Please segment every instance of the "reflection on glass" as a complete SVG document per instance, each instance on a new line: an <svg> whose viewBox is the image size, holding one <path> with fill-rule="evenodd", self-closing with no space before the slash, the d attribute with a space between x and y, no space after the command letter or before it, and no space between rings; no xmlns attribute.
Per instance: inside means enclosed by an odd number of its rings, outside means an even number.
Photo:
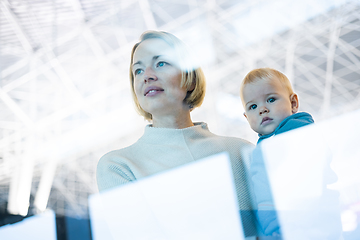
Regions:
<svg viewBox="0 0 360 240"><path fill-rule="evenodd" d="M262 143L261 147L264 158L264 165L267 175L283 239L340 239L351 240L360 239L360 177L358 173L360 166L360 150L356 145L357 140L360 129L356 123L356 119L360 119L360 110L337 118L311 125L279 135Z"/></svg>

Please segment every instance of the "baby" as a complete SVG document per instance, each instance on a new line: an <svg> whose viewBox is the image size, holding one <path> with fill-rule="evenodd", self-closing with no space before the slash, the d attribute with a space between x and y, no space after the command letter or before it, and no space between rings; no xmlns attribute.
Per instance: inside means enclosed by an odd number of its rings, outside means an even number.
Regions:
<svg viewBox="0 0 360 240"><path fill-rule="evenodd" d="M298 112L299 104L298 96L293 90L290 82L284 74L274 69L268 68L259 68L249 72L241 83L240 95L245 112L244 114L252 129L259 134L258 144L265 139L284 132L313 123L313 119L311 115L305 112ZM260 147L256 147L254 151L250 171L256 199L258 210L257 214L260 225L265 236L281 236L280 227L278 223L265 167Z"/></svg>
<svg viewBox="0 0 360 240"><path fill-rule="evenodd" d="M310 114L303 112L298 113L299 103L298 97L296 93L294 93L290 82L284 74L274 69L268 68L259 68L248 73L241 84L240 95L245 111L244 115L249 123L252 129L259 134L259 138L258 143L267 138L314 122Z"/></svg>

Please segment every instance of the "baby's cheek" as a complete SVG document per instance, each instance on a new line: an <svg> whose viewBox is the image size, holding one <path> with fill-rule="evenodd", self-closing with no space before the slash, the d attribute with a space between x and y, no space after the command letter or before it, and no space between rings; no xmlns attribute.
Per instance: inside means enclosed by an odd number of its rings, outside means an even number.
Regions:
<svg viewBox="0 0 360 240"><path fill-rule="evenodd" d="M252 120L249 122L251 126L253 129L256 128L257 128L257 122L254 120Z"/></svg>

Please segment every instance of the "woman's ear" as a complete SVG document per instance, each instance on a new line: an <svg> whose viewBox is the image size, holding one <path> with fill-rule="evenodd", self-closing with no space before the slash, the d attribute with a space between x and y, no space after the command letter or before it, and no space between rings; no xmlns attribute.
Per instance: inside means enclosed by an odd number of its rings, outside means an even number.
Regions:
<svg viewBox="0 0 360 240"><path fill-rule="evenodd" d="M295 93L294 93L290 95L290 99L292 111L293 114L297 112L299 107L299 103L297 94Z"/></svg>
<svg viewBox="0 0 360 240"><path fill-rule="evenodd" d="M190 92L194 90L196 85L196 83L194 80L191 85L187 91L189 92L190 90Z"/></svg>

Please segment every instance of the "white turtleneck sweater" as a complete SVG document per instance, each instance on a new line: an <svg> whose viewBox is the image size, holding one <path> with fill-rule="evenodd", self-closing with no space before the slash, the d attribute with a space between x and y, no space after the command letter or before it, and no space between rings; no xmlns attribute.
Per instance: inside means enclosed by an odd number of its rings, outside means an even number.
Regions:
<svg viewBox="0 0 360 240"><path fill-rule="evenodd" d="M122 149L112 151L104 155L100 160L97 167L97 180L99 191L109 189L157 173L195 161L214 154L226 151L230 156L239 205L239 209L243 211L252 210L251 201L252 190L249 181L250 177L248 173L250 165L250 156L253 149L254 145L242 139L230 137L224 137L213 134L209 131L206 123L195 123L195 126L183 129L155 128L150 125L146 126L144 134L137 142L130 146ZM252 220L249 223L251 216L242 216L242 220L245 230L249 227L249 232L244 235L253 235L254 228L246 225L253 225ZM248 213L243 215L249 215Z"/></svg>

